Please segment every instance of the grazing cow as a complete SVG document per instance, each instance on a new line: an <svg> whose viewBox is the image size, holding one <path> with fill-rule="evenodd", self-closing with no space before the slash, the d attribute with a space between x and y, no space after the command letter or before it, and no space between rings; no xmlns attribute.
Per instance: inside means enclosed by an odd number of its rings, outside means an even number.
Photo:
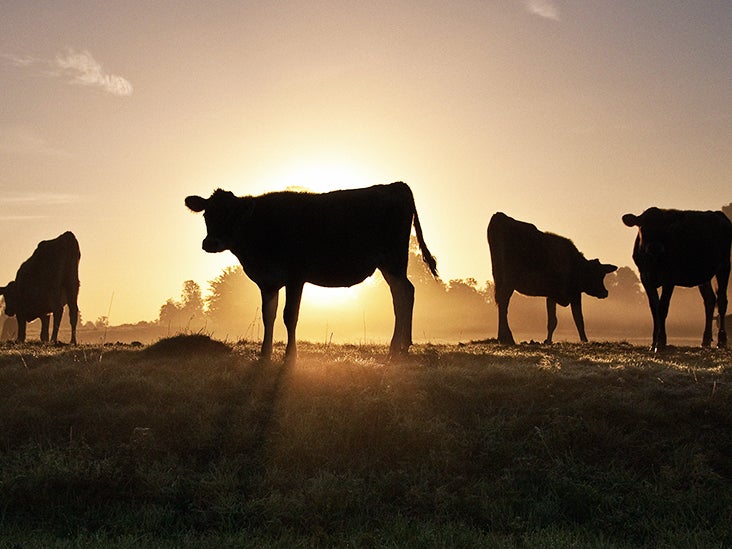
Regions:
<svg viewBox="0 0 732 549"><path fill-rule="evenodd" d="M725 315L728 301L726 293L730 272L730 252L732 244L732 222L720 211L698 211L668 210L651 207L640 215L626 214L621 218L626 226L638 228L633 251L633 259L640 272L641 280L647 294L653 321L653 339L651 351L663 350L667 342L665 323L674 286L692 287L698 285L705 307L705 326L701 346L710 346L712 339L712 320L714 315L715 301L719 314L718 347L725 347L727 342L725 326ZM711 282L714 276L717 281L717 292L716 297ZM658 287L662 288L659 300Z"/></svg>
<svg viewBox="0 0 732 549"><path fill-rule="evenodd" d="M245 272L257 285L261 292L264 335L261 351L262 358L271 358L273 331L280 287L286 289L284 320L287 330L286 360L293 361L296 357L296 329L303 287L306 282L325 287L351 286L364 280L378 268L391 289L395 316L395 326L390 348L390 357L406 353L411 344L414 287L407 277L408 247L413 222L423 259L436 277L436 263L425 244L412 193L406 183L398 183L324 193L277 192L256 196L237 197L230 192L218 189L207 199L197 196L187 196L185 205L194 212L203 212L208 232L201 247L207 252L214 253L229 250L238 258Z"/></svg>
<svg viewBox="0 0 732 549"><path fill-rule="evenodd" d="M0 287L0 294L5 298L5 313L10 316L16 316L18 325L17 342L24 342L26 335L26 323L37 318L41 318L41 341L45 342L49 341L49 315L53 313L53 329L50 342L56 343L64 306L68 304L71 330L71 343L76 344L76 326L78 318L78 307L77 302L79 287L78 267L80 259L79 243L73 233L67 231L55 239L40 242L31 257L21 265L16 275L16 279L4 287Z"/></svg>
<svg viewBox="0 0 732 549"><path fill-rule="evenodd" d="M488 226L487 234L491 255L496 301L498 308L498 341L504 344L516 344L508 323L508 309L510 298L515 290L524 295L545 297L548 318L546 343L552 343L552 336L557 324L556 305L571 306L572 313L581 341L587 342L581 305L581 296L583 292L598 298L605 298L609 294L604 285L604 276L616 270L617 266L600 263L598 259L587 260L569 239L553 234L539 231L534 225L513 219L503 213L499 212L492 216Z"/></svg>

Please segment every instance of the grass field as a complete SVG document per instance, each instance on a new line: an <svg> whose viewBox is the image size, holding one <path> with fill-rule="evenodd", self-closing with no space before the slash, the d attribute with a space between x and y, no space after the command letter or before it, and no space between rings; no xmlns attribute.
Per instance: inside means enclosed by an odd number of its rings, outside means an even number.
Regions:
<svg viewBox="0 0 732 549"><path fill-rule="evenodd" d="M263 546L446 547L732 547L732 351L675 348L658 355L624 343L523 345L508 349L489 342L450 346L416 346L408 360L384 365L385 347L301 345L299 363L284 367L281 346L271 364L256 360L256 344L225 345L202 336L180 336L147 347L6 345L0 349L0 547L259 547Z"/></svg>

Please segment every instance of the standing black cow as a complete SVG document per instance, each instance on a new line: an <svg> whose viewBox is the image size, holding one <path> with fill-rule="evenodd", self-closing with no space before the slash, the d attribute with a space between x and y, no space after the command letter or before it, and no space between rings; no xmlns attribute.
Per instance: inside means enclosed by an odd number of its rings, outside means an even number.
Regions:
<svg viewBox="0 0 732 549"><path fill-rule="evenodd" d="M261 354L263 358L271 358L273 331L280 287L286 287L284 319L288 335L286 358L293 361L296 356L296 340L295 333L303 287L306 282L325 287L351 286L364 280L379 268L391 290L395 315L395 326L390 348L390 357L406 353L411 344L414 287L407 277L408 249L413 222L423 259L436 277L436 262L425 245L412 193L405 183L398 183L324 193L275 192L258 196L237 197L230 192L218 189L207 199L197 196L187 196L185 205L194 212L203 211L208 234L201 245L206 252L214 253L229 250L238 258L245 272L261 290L264 333Z"/></svg>
<svg viewBox="0 0 732 549"><path fill-rule="evenodd" d="M712 339L712 322L716 302L719 314L718 347L725 347L727 342L725 326L725 315L728 301L726 293L730 272L730 251L732 244L732 222L720 211L698 211L668 210L651 207L639 215L627 214L622 217L623 223L629 227L638 226L638 234L634 243L633 258L641 274L641 281L646 291L653 319L653 351L663 350L667 342L665 322L668 313L670 300L675 286L691 287L698 286L704 302L706 316L702 346L710 346ZM716 277L718 287L716 297L711 282L712 277ZM658 286L662 288L660 299L657 290Z"/></svg>
<svg viewBox="0 0 732 549"><path fill-rule="evenodd" d="M17 342L24 342L26 335L26 322L41 318L41 341L45 342L49 341L49 315L53 313L53 329L50 341L56 343L64 306L68 304L71 330L71 343L76 344L76 328L78 317L78 307L77 303L79 288L78 266L80 259L79 243L73 233L67 231L55 239L40 242L31 257L21 265L14 280L4 287L0 287L0 294L5 298L5 313L9 316L16 316L18 325Z"/></svg>
<svg viewBox="0 0 732 549"><path fill-rule="evenodd" d="M587 342L581 304L581 296L583 292L598 298L605 298L609 294L604 285L604 276L616 270L617 266L600 263L598 259L587 260L569 239L553 234L539 231L534 225L516 220L499 211L491 217L488 227L487 234L491 255L496 301L498 308L498 341L504 344L515 344L508 322L508 308L510 299L514 291L530 296L545 296L548 319L546 343L552 343L552 336L557 324L556 305L570 306L581 341Z"/></svg>

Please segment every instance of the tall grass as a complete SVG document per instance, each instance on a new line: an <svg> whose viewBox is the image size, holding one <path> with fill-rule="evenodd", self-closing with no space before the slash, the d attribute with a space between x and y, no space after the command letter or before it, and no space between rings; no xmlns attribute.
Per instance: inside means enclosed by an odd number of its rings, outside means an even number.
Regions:
<svg viewBox="0 0 732 549"><path fill-rule="evenodd" d="M286 367L281 360L259 362L253 344L224 345L201 337L164 341L146 348L107 347L100 363L98 347L7 346L0 351L0 543L34 546L301 546L324 545L383 546L679 546L722 547L732 545L732 352L679 347L659 356L626 344L523 345L511 349L491 344L417 347L404 362L383 364L384 346L301 345L299 363Z"/></svg>

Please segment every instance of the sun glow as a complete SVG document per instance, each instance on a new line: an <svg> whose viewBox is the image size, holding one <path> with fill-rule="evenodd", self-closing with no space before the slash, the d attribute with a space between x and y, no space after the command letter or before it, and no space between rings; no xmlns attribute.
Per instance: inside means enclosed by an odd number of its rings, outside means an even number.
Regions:
<svg viewBox="0 0 732 549"><path fill-rule="evenodd" d="M359 295L359 285L348 287L335 287L337 288L322 287L310 284L306 284L303 291L302 303L306 306L320 308L345 308L353 305L358 301Z"/></svg>
<svg viewBox="0 0 732 549"><path fill-rule="evenodd" d="M379 183L387 183L391 181L379 181L368 168L358 161L341 154L319 156L315 155L298 157L285 161L281 168L273 170L263 179L268 191L281 190L288 188L306 190L312 192L328 192L334 190L363 187Z"/></svg>

